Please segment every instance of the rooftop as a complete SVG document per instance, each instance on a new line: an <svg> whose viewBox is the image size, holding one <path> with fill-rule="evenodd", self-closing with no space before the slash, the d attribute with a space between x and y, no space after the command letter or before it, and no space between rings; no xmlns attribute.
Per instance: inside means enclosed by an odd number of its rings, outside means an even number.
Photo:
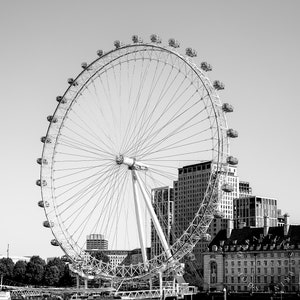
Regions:
<svg viewBox="0 0 300 300"><path fill-rule="evenodd" d="M233 229L229 238L227 240L226 233L226 229L220 230L216 236L209 245L209 251L215 251L217 246L217 249L221 251L246 251L269 250L275 250L300 249L300 225L290 225L287 234L288 235L284 235L284 226L274 227L269 227L266 235L264 235L264 227L257 228L245 227L241 229Z"/></svg>

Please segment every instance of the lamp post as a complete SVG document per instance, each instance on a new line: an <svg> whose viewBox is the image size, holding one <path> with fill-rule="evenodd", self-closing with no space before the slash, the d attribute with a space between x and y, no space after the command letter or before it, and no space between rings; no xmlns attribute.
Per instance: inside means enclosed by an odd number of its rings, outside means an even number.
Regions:
<svg viewBox="0 0 300 300"><path fill-rule="evenodd" d="M224 300L227 300L227 296L226 289L225 287L223 288Z"/></svg>

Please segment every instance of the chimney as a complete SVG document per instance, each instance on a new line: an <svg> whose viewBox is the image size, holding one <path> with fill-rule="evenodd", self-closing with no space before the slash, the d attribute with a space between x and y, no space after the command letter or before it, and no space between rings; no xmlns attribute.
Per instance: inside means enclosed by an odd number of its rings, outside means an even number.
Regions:
<svg viewBox="0 0 300 300"><path fill-rule="evenodd" d="M269 227L269 218L266 214L264 217L264 228L263 233L264 237L268 235Z"/></svg>
<svg viewBox="0 0 300 300"><path fill-rule="evenodd" d="M233 220L229 219L228 218L227 225L226 238L228 239L230 238L233 227Z"/></svg>
<svg viewBox="0 0 300 300"><path fill-rule="evenodd" d="M289 214L286 213L284 216L284 236L287 236L288 235L290 223L289 218L290 217Z"/></svg>

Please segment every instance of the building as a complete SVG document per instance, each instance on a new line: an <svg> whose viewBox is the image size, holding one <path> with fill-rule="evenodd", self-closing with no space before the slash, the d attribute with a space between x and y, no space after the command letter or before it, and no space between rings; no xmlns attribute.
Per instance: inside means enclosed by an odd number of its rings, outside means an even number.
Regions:
<svg viewBox="0 0 300 300"><path fill-rule="evenodd" d="M172 234L174 219L174 189L169 187L163 187L157 188L152 190L151 201L166 239L168 244L171 245L173 242L172 237L174 237L173 232ZM151 221L151 258L158 255L163 252L162 246L153 224Z"/></svg>
<svg viewBox="0 0 300 300"><path fill-rule="evenodd" d="M141 249L139 248L135 249L134 249L128 252L128 254L124 260L123 259L122 264L129 265L136 265L140 263L143 263L143 259ZM147 259L150 259L151 249L152 248L148 247L146 249L146 253Z"/></svg>
<svg viewBox="0 0 300 300"><path fill-rule="evenodd" d="M87 236L86 241L86 250L89 251L107 250L108 248L108 241L104 239L104 235L100 234L91 234Z"/></svg>
<svg viewBox="0 0 300 300"><path fill-rule="evenodd" d="M107 256L108 256L110 264L114 267L118 265L123 263L125 259L130 253L132 251L126 250L103 250L102 252Z"/></svg>
<svg viewBox="0 0 300 300"><path fill-rule="evenodd" d="M178 169L178 181L174 182L174 189L175 193L174 202L174 229L176 236L180 236L194 218L204 197L209 182L212 175L216 170L216 165L211 161L206 161L208 162L185 166ZM219 185L228 184L232 187L232 193L220 193L220 204L219 208L223 215L221 216L225 219L233 219L233 199L239 197L239 179L236 167L229 165L227 170L224 167L220 175ZM227 221L220 219L214 219L208 231L212 235L212 239L216 235L219 230L226 227ZM194 253L197 260L201 263L202 258L201 253L206 250L209 242L201 241L194 247ZM227 176L226 183L225 181L224 170L227 171Z"/></svg>
<svg viewBox="0 0 300 300"><path fill-rule="evenodd" d="M204 290L223 290L223 288L234 291L299 291L300 279L299 275L300 261L300 225L289 225L289 216L285 214L285 221L284 226L280 226L270 227L267 215L264 219L264 226L259 228L244 227L240 229L233 229L233 222L229 220L227 229L221 230L209 245L209 250L204 255Z"/></svg>
<svg viewBox="0 0 300 300"><path fill-rule="evenodd" d="M269 216L269 226L277 226L278 222L277 214L277 200L272 198L253 196L247 196L245 197L240 197L233 200L234 210L233 208L234 213L233 217L234 223L234 228L238 228L240 223L244 224L249 227L263 227L264 223L264 216Z"/></svg>
<svg viewBox="0 0 300 300"><path fill-rule="evenodd" d="M239 197L242 198L252 195L252 188L250 187L250 183L245 181L239 181Z"/></svg>
<svg viewBox="0 0 300 300"><path fill-rule="evenodd" d="M284 215L282 213L281 209L278 209L277 211L277 215L278 225L276 226L284 226Z"/></svg>

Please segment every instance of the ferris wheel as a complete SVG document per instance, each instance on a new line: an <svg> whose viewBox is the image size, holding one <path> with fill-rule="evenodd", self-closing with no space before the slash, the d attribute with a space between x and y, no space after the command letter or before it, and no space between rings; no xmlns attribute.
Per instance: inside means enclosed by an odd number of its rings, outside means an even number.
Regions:
<svg viewBox="0 0 300 300"><path fill-rule="evenodd" d="M197 55L194 49L187 48L184 55L178 53L179 43L171 38L167 46L163 45L159 36L151 35L149 42L143 42L139 36L132 36L132 43L125 45L115 40L113 51L97 51L98 57L91 63L83 63L81 72L77 77L68 79L69 86L64 93L56 98L58 104L53 114L47 117L49 124L46 135L41 138L43 145L42 157L36 161L41 165L40 176L36 183L41 187L42 200L37 204L44 209L47 219L42 225L51 229L54 237L50 244L60 247L72 261L73 270L89 278L101 277L114 279L139 278L179 266L178 262L191 251L196 243L207 236L205 231L218 210L220 193L230 192L230 186L226 184L220 185L219 176L226 176L226 166L236 163L236 159L229 155L229 138L238 136L236 132L228 127L225 114L234 110L228 103L221 104L217 91L225 87L220 81L211 82L205 74L212 69L208 63L202 62L199 68L193 61ZM178 178L178 168L208 161L213 161L215 168L209 178L207 188L197 212L189 226L173 239L171 244L166 238L163 224L153 198L153 191L166 186L173 188ZM87 236L100 233L111 251L140 249L142 260L138 262L115 264L111 261L105 262L94 257L87 247ZM151 235L158 235L162 250L158 255L149 255L147 250L151 245Z"/></svg>

